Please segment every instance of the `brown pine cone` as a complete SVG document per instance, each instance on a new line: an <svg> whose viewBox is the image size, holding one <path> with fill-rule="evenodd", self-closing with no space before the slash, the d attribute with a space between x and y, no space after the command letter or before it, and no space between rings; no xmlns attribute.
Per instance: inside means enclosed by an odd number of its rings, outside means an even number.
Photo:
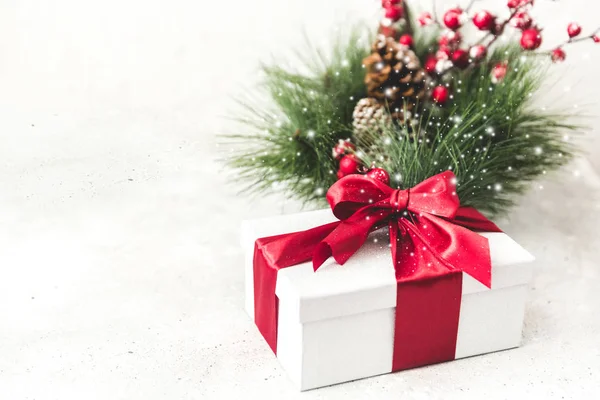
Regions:
<svg viewBox="0 0 600 400"><path fill-rule="evenodd" d="M365 77L365 81L368 96L388 105L394 119L400 121L404 120L405 111L412 111L418 102L424 99L426 95L426 73L421 67L418 57L409 47L398 43L392 38L379 35L372 47L372 53L363 60L367 73Z"/></svg>
<svg viewBox="0 0 600 400"><path fill-rule="evenodd" d="M353 137L356 144L370 144L376 136L380 136L383 132L383 127L393 121L384 104L380 103L377 99L371 98L364 98L359 100L353 112Z"/></svg>

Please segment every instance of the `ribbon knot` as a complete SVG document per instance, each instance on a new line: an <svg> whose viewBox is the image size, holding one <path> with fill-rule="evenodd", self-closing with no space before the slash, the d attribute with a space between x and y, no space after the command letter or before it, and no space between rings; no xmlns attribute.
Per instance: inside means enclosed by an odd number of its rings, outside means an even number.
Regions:
<svg viewBox="0 0 600 400"><path fill-rule="evenodd" d="M405 190L395 190L391 195L389 200L390 204L395 211L400 212L406 210L408 206L410 198L410 188Z"/></svg>

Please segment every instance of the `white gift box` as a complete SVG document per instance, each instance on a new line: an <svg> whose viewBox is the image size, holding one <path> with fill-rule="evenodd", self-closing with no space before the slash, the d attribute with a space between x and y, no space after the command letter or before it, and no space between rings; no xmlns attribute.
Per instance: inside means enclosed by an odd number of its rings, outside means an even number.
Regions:
<svg viewBox="0 0 600 400"><path fill-rule="evenodd" d="M279 300L277 343L277 357L291 379L301 391L391 372L392 364L397 282L395 278L388 237L385 229L372 234L362 248L341 267L331 258L315 273L311 261L282 269L277 274L276 294ZM464 272L455 359L462 358L516 347L520 344L528 284L531 278L533 256L504 233L482 233L489 241L492 263L492 286L491 290ZM254 319L254 298L253 265L254 243L258 238L303 230L336 221L330 209L247 221L243 222L241 240L245 255L246 295L245 306L249 315Z"/></svg>

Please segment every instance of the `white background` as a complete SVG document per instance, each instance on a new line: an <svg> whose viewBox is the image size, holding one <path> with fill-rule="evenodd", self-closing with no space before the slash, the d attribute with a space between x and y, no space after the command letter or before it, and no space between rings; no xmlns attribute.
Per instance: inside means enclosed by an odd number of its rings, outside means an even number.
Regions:
<svg viewBox="0 0 600 400"><path fill-rule="evenodd" d="M588 153L560 174L532 185L532 191L500 226L539 258L527 313L523 348L345 384L297 395L243 310L243 266L238 241L238 220L297 208L276 197L251 200L236 192L218 161L215 134L233 129L225 117L234 109L232 98L257 82L257 64L302 43L302 28L318 43L336 28L361 19L375 23L379 0L268 0L192 1L186 0L0 1L0 399L101 399L296 398L313 399L358 398L423 399L434 398L511 399L522 395L545 398L589 398L600 389L600 279L598 225L600 221L599 132L590 132L585 147ZM584 110L592 127L600 122L597 99L600 46L589 43L568 50L568 62L557 68L545 103L562 109ZM567 22L577 20L589 29L600 25L600 6L594 1L576 0L553 2L538 0L538 15L544 26L545 44L560 42ZM486 1L500 8L505 1Z"/></svg>

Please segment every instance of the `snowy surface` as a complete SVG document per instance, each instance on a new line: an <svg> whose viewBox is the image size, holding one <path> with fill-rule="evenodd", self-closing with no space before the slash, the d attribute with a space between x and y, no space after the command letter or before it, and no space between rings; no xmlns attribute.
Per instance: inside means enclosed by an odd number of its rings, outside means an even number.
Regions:
<svg viewBox="0 0 600 400"><path fill-rule="evenodd" d="M240 219L296 210L298 206L275 197L249 200L229 185L217 158L215 133L231 129L224 117L234 105L230 97L256 82L257 62L302 42L301 27L313 38L330 33L335 24L374 16L378 0L203 1L107 0L99 2L67 0L48 2L24 0L0 3L0 332L0 399L145 399L343 399L518 398L571 399L592 398L600 389L600 177L600 131L585 144L589 154L558 175L537 183L507 220L498 223L538 259L526 317L523 348L359 381L300 394L295 392L243 309L243 260L238 241ZM592 76L600 60L600 46L579 44L565 66L558 67L552 98L569 97L566 103L597 116L598 80ZM540 16L556 25L555 37L548 36L547 43L558 42L558 28L575 18L586 26L598 25L599 6L584 0L540 3ZM598 126L598 117L586 121Z"/></svg>

